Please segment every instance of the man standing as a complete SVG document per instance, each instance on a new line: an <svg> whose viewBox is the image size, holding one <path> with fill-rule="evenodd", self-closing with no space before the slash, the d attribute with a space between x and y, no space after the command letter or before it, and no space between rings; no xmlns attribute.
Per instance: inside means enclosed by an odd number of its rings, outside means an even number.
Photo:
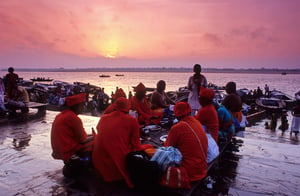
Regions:
<svg viewBox="0 0 300 196"><path fill-rule="evenodd" d="M192 111L191 115L194 116L195 116L197 110L198 111L201 107L201 106L199 102L199 97L200 87L207 87L207 80L205 76L201 74L201 65L197 64L195 64L193 69L194 73L194 75L189 78L188 85L188 89L190 90L188 98L188 103L190 104Z"/></svg>

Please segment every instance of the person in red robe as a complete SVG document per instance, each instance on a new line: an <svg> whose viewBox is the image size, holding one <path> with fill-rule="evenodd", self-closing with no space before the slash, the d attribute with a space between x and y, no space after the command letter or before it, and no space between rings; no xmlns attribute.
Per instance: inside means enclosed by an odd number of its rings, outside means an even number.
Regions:
<svg viewBox="0 0 300 196"><path fill-rule="evenodd" d="M182 154L182 160L181 164L186 170L188 174L190 182L198 181L204 178L207 174L207 162L208 142L206 134L200 122L191 116L191 108L189 104L185 102L177 102L174 108L174 113L176 117L179 121L177 124L173 125L168 134L165 146L172 146L178 149Z"/></svg>
<svg viewBox="0 0 300 196"><path fill-rule="evenodd" d="M126 155L130 152L139 150L143 150L147 148L152 146L148 144L146 145L142 145L140 139L140 131L138 121L133 117L128 114L129 110L129 101L123 97L119 97L115 102L115 107L116 111L108 114L103 115L99 121L97 128L98 133L95 140L94 145L94 149L92 155L93 164L96 169L100 174L104 181L108 182L125 180L128 186L132 188L134 186L129 176L129 174L126 168Z"/></svg>
<svg viewBox="0 0 300 196"><path fill-rule="evenodd" d="M213 90L202 87L201 86L199 102L202 107L203 108L200 108L195 118L203 125L207 127L206 128L207 132L211 134L211 135L218 144L218 140L219 122L218 115L216 110L213 104L213 99L215 96L215 94Z"/></svg>
<svg viewBox="0 0 300 196"><path fill-rule="evenodd" d="M144 125L144 124L148 125L152 116L151 110L147 99L146 96L146 88L143 83L139 83L134 89L135 93L135 95L131 97L130 102L130 109L136 111L138 115L138 120L139 124Z"/></svg>
<svg viewBox="0 0 300 196"><path fill-rule="evenodd" d="M125 97L126 99L126 95L122 88L118 88L115 94L114 95L113 101L114 100L115 100L119 98L120 97ZM116 110L115 108L116 106L114 103L114 101L112 104L107 107L103 113L104 114L108 114Z"/></svg>
<svg viewBox="0 0 300 196"><path fill-rule="evenodd" d="M57 159L63 160L65 166L69 168L73 168L72 171L76 171L78 168L74 166L76 161L81 158L90 156L91 151L93 142L93 138L88 136L84 129L83 124L81 120L77 115L83 112L85 105L86 97L85 93L75 95L64 98L68 108L59 113L56 117L52 125L51 134L52 158Z"/></svg>
<svg viewBox="0 0 300 196"><path fill-rule="evenodd" d="M19 77L15 72L14 74L14 69L13 67L9 67L8 70L9 73L4 77L4 82L6 90L7 96L8 99L12 99L14 95L15 91L17 87L17 83L19 82Z"/></svg>

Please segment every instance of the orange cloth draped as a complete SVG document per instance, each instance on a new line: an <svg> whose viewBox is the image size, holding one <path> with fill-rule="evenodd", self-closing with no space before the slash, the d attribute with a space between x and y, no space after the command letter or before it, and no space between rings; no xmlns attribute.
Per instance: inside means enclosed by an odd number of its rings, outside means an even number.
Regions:
<svg viewBox="0 0 300 196"><path fill-rule="evenodd" d="M201 124L206 126L207 130L212 136L216 142L217 143L218 143L218 139L219 123L218 115L216 110L212 103L201 108L198 112L195 118L200 121Z"/></svg>
<svg viewBox="0 0 300 196"><path fill-rule="evenodd" d="M115 111L113 112L102 116L97 126L98 133L94 142L94 150L92 156L94 166L101 175L106 182L115 181L124 179L129 187L134 187L130 179L125 163L125 157L129 152L137 150L141 150L150 146L141 145L140 138L140 131L138 121L134 118L127 114L119 111Z"/></svg>
<svg viewBox="0 0 300 196"><path fill-rule="evenodd" d="M81 120L72 110L66 109L61 112L61 113L57 115L53 123L51 131L51 143L53 152L52 153L53 158L62 160L66 163L69 162L70 157L85 146L79 143L87 141L87 135L85 131Z"/></svg>
<svg viewBox="0 0 300 196"><path fill-rule="evenodd" d="M206 176L207 172L207 158L208 142L206 134L200 122L191 116L187 116L182 119L175 125L171 129L168 135L167 139L165 143L166 146L172 146L178 148L182 155L183 156L181 164L187 171L190 181L194 181L202 179ZM201 149L197 139L190 128L184 123L181 121L184 121L190 125L194 130L200 140L203 151Z"/></svg>
<svg viewBox="0 0 300 196"><path fill-rule="evenodd" d="M149 124L151 116L151 112L150 107L147 101L146 97L141 101L139 101L134 95L130 100L130 109L132 110L136 110L138 114L138 120L139 124Z"/></svg>

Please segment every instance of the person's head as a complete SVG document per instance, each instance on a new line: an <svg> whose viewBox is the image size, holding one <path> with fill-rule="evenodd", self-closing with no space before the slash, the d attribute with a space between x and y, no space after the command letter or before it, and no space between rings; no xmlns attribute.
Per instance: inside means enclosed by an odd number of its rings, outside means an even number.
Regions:
<svg viewBox="0 0 300 196"><path fill-rule="evenodd" d="M164 91L166 87L166 82L163 80L159 80L157 84L157 90L160 92Z"/></svg>
<svg viewBox="0 0 300 196"><path fill-rule="evenodd" d="M13 67L9 67L8 70L9 73L13 73L14 72L14 68Z"/></svg>
<svg viewBox="0 0 300 196"><path fill-rule="evenodd" d="M185 117L190 115L191 113L191 108L189 104L190 103L184 102L177 102L175 106L174 107L174 114L176 118L180 120L181 119Z"/></svg>
<svg viewBox="0 0 300 196"><path fill-rule="evenodd" d="M128 113L130 109L130 104L128 99L124 97L121 97L117 98L117 99L114 104L115 105L115 109L118 111L125 112L123 113Z"/></svg>
<svg viewBox="0 0 300 196"><path fill-rule="evenodd" d="M230 82L228 82L225 87L225 90L227 94L236 93L236 83L232 81Z"/></svg>
<svg viewBox="0 0 300 196"><path fill-rule="evenodd" d="M199 64L195 64L193 68L193 72L197 74L200 74L201 72L201 65Z"/></svg>
<svg viewBox="0 0 300 196"><path fill-rule="evenodd" d="M229 111L233 112L237 112L241 111L242 107L242 103L240 97L238 95L234 94L228 94L230 95L226 96L222 103Z"/></svg>
<svg viewBox="0 0 300 196"><path fill-rule="evenodd" d="M199 97L199 101L202 106L205 106L213 103L213 100L215 96L215 92L211 89L206 88L202 87L200 88Z"/></svg>
<svg viewBox="0 0 300 196"><path fill-rule="evenodd" d="M140 100L144 98L146 94L146 88L143 83L139 83L134 89L136 98Z"/></svg>
<svg viewBox="0 0 300 196"><path fill-rule="evenodd" d="M86 99L86 93L79 93L81 94L72 95L74 96L69 96L65 98L65 102L68 107L77 114L79 114L83 112L84 110Z"/></svg>
<svg viewBox="0 0 300 196"><path fill-rule="evenodd" d="M115 94L115 97L113 98L118 99L120 97L125 97L126 99L126 95L122 88L118 88Z"/></svg>

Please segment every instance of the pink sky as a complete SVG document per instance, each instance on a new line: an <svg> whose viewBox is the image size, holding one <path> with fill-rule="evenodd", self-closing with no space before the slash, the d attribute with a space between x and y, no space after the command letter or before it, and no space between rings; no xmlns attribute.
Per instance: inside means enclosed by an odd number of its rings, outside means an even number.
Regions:
<svg viewBox="0 0 300 196"><path fill-rule="evenodd" d="M296 0L127 0L87 0L9 0L0 2L0 64L2 69L11 66L22 68L39 68L62 67L66 68L113 67L191 67L196 63L200 63L203 67L220 68L300 68L300 1Z"/></svg>

